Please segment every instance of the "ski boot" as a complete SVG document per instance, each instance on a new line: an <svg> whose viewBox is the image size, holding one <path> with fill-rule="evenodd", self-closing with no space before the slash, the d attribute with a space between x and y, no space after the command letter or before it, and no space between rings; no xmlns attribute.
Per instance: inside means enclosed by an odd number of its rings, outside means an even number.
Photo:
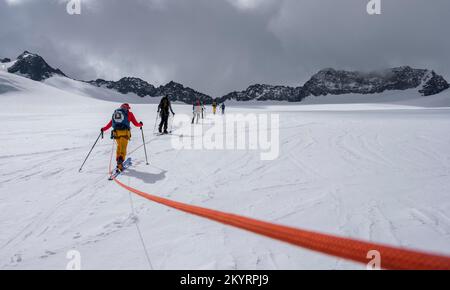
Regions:
<svg viewBox="0 0 450 290"><path fill-rule="evenodd" d="M118 172L122 172L123 170L123 161L124 163L123 157L119 157L119 159L117 161L117 170Z"/></svg>

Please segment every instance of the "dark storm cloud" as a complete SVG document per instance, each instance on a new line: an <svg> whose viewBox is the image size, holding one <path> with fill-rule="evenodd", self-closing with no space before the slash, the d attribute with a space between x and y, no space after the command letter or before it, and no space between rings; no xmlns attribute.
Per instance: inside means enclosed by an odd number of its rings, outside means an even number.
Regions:
<svg viewBox="0 0 450 290"><path fill-rule="evenodd" d="M220 96L230 91L243 89L253 83L300 85L313 73L325 67L366 70L402 65L433 68L446 76L450 76L450 40L447 29L450 25L450 0L382 0L382 16L368 16L365 7L368 0L131 0L84 0L82 16L69 16L65 10L65 1L51 0L0 0L0 57L14 57L24 49L35 51L68 74L79 79L92 79L98 77L109 79L117 79L123 76L138 76L156 85L174 80L215 96Z"/></svg>

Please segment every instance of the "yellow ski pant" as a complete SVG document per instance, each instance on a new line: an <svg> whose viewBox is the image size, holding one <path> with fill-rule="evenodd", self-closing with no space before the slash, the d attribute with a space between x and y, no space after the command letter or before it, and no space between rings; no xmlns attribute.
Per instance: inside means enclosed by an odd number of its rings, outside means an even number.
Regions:
<svg viewBox="0 0 450 290"><path fill-rule="evenodd" d="M120 157L124 162L126 160L127 150L128 143L131 138L131 134L130 130L115 130L113 134L115 134L113 136L116 141L117 145L116 156L116 161L119 161Z"/></svg>

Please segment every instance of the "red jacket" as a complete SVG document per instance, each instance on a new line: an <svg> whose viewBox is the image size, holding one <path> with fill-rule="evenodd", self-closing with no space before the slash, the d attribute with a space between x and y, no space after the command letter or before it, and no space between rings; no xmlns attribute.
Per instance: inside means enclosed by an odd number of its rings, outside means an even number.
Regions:
<svg viewBox="0 0 450 290"><path fill-rule="evenodd" d="M128 115L129 121L134 124L134 126L138 127L139 128L143 126L143 125L138 122L137 121L134 115L130 110L128 113ZM110 120L110 121L103 129L102 127L102 131L106 131L110 129L112 126L112 120Z"/></svg>

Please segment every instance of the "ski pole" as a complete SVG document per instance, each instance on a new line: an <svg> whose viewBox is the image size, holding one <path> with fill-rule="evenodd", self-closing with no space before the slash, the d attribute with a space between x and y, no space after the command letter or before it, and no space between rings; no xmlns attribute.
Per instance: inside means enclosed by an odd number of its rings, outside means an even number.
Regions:
<svg viewBox="0 0 450 290"><path fill-rule="evenodd" d="M156 115L156 118L154 128L153 133L154 135L156 130L159 117L159 111Z"/></svg>
<svg viewBox="0 0 450 290"><path fill-rule="evenodd" d="M173 133L173 127L174 117L174 113L171 119L170 126L170 131L168 132Z"/></svg>
<svg viewBox="0 0 450 290"><path fill-rule="evenodd" d="M146 161L146 165L149 165L147 152L146 148L146 144L144 134L142 127L140 128L141 130L143 142L145 153Z"/></svg>
<svg viewBox="0 0 450 290"><path fill-rule="evenodd" d="M97 138L94 144L88 154L82 165L79 170L79 172L81 172L90 155L98 142L101 137L103 140L103 132L102 130L100 134Z"/></svg>

